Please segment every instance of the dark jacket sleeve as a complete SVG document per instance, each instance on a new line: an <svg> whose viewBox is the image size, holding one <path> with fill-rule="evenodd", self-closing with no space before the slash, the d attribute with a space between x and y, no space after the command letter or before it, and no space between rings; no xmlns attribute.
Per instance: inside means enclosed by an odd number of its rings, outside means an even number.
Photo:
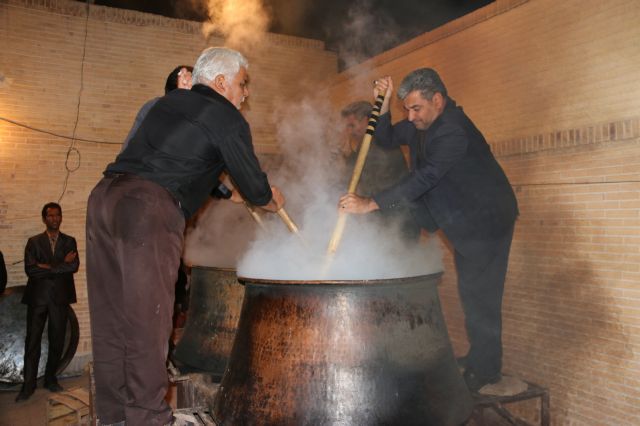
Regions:
<svg viewBox="0 0 640 426"><path fill-rule="evenodd" d="M252 204L258 206L263 206L269 203L272 197L270 186L266 175L262 170L253 148L250 131L247 123L242 123L238 132L230 132L227 143L221 145L221 151L227 170L234 184L246 200Z"/></svg>
<svg viewBox="0 0 640 426"><path fill-rule="evenodd" d="M3 254L0 250L0 294L5 290L7 282L7 277L8 279L6 267L3 255Z"/></svg>
<svg viewBox="0 0 640 426"><path fill-rule="evenodd" d="M446 123L441 123L430 140L429 155L426 154L427 146L415 147L421 152L417 155L422 155L426 157L420 168L414 170L402 181L388 189L380 192L372 197L381 208L388 208L402 201L415 201L435 186L446 173L459 161L463 158L467 151L468 145L468 138L460 127Z"/></svg>
<svg viewBox="0 0 640 426"><path fill-rule="evenodd" d="M51 271L53 274L76 273L79 268L79 255L76 255L75 259L69 263L63 261L59 262L55 262L51 265L52 267ZM77 253L77 244L75 238L68 236L64 238L61 250L65 257L69 252L73 251Z"/></svg>
<svg viewBox="0 0 640 426"><path fill-rule="evenodd" d="M387 149L400 147L402 145L407 145L415 133L415 128L412 123L408 122L407 120L403 120L393 126L391 123L391 114L387 112L379 117L374 135L373 142L379 146Z"/></svg>
<svg viewBox="0 0 640 426"><path fill-rule="evenodd" d="M26 275L30 278L37 279L51 277L51 270L39 267L36 263L49 263L43 260L38 261L38 254L39 250L37 237L31 237L26 243L24 257L24 266Z"/></svg>

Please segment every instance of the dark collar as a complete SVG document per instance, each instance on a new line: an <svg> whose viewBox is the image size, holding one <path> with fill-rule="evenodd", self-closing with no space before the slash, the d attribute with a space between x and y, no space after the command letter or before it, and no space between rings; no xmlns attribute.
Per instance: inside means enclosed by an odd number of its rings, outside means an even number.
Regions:
<svg viewBox="0 0 640 426"><path fill-rule="evenodd" d="M455 109L457 105L455 101L456 100L454 100L448 96L445 96L445 106L443 110L443 113L448 110Z"/></svg>
<svg viewBox="0 0 640 426"><path fill-rule="evenodd" d="M211 98L237 111L237 108L223 96L221 95L210 87L206 85L202 84L196 84L192 86L191 91L198 93Z"/></svg>

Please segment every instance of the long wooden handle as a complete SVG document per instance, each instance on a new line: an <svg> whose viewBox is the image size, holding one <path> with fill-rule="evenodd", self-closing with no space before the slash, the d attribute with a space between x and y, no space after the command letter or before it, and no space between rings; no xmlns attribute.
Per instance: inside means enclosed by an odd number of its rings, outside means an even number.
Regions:
<svg viewBox="0 0 640 426"><path fill-rule="evenodd" d="M359 150L356 162L348 188L348 193L355 193L358 184L363 170L370 146L375 130L380 113L381 108L384 101L384 93L380 93L377 98L373 109L369 117L368 125Z"/></svg>
<svg viewBox="0 0 640 426"><path fill-rule="evenodd" d="M384 101L384 92L378 95L374 107L371 112L366 132L361 143L356 162L348 188L348 193L355 193L363 169L380 113L381 108ZM346 225L347 214L340 211L338 217L327 251L328 254L334 254L339 244Z"/></svg>
<svg viewBox="0 0 640 426"><path fill-rule="evenodd" d="M280 208L277 212L277 213L288 228L291 232L295 234L299 234L299 231L297 226L296 225L283 208Z"/></svg>
<svg viewBox="0 0 640 426"><path fill-rule="evenodd" d="M233 179L228 172L226 172L233 186L233 190L238 191L242 199L242 203L243 203L246 209L253 219L263 231L266 229L261 217L255 210L255 208L245 199L243 195L239 192L238 187Z"/></svg>
<svg viewBox="0 0 640 426"><path fill-rule="evenodd" d="M299 229L284 209L285 208L280 208L277 213L289 230L291 232L295 234L299 235ZM260 215L256 212L254 207L246 201L243 196L243 203L250 214L256 223L264 230L265 226Z"/></svg>
<svg viewBox="0 0 640 426"><path fill-rule="evenodd" d="M263 231L265 228L264 224L260 216L251 205L247 202L243 200L243 204L244 204L247 210L254 220L259 226Z"/></svg>
<svg viewBox="0 0 640 426"><path fill-rule="evenodd" d="M298 227L296 225L283 208L280 208L277 213L288 228L290 232L296 235L303 244L305 248L308 248L308 245L306 241L302 236L299 231Z"/></svg>

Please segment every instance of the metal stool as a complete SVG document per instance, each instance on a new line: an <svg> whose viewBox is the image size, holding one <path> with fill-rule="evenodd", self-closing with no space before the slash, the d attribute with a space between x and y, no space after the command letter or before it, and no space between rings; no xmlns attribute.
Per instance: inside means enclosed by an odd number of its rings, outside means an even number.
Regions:
<svg viewBox="0 0 640 426"><path fill-rule="evenodd" d="M550 422L550 401L548 389L529 382L525 382L528 386L527 390L515 395L507 396L499 396L474 394L474 409L472 417L479 425L485 425L483 411L488 408L492 410L503 418L512 425L533 425L521 418L515 416L503 405L536 398L540 398L540 426L549 426Z"/></svg>

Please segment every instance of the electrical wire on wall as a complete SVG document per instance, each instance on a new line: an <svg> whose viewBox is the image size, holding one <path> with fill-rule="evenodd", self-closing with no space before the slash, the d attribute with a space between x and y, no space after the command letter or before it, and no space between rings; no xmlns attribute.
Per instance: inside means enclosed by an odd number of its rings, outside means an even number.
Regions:
<svg viewBox="0 0 640 426"><path fill-rule="evenodd" d="M98 144L116 145L121 145L121 142L104 141L80 138L76 138L74 132L74 136L68 136L41 129L0 116L0 120L37 132L46 134L64 139L68 139L72 141L66 157L65 164L67 171L65 178L63 191L58 201L59 203L64 194L68 180L69 174L78 169L79 167L79 160L77 168L72 169L68 168L67 165L70 153L74 150L78 153L78 158L80 158L80 151L72 146L77 142L86 142ZM10 221L31 220L36 216L30 215L10 218ZM74 211L81 211L86 210L86 206L78 209L66 209L65 212ZM9 262L8 265L15 265L23 262L23 260L13 262Z"/></svg>
<svg viewBox="0 0 640 426"><path fill-rule="evenodd" d="M57 202L60 203L66 192L70 175L81 167L81 153L76 147L76 142L87 142L101 144L121 144L120 142L104 141L80 138L76 137L77 128L79 123L79 118L81 106L81 99L84 88L84 71L88 34L88 27L90 12L90 6L93 0L86 0L86 10L85 27L80 72L80 84L76 109L76 115L72 135L69 136L34 127L5 117L0 116L0 120L34 131L69 140L71 141L67 150L65 158L65 175L61 192ZM13 220L32 218L32 215L24 218L13 218ZM75 157L76 160L72 166L71 163Z"/></svg>
<svg viewBox="0 0 640 426"><path fill-rule="evenodd" d="M78 99L76 111L76 117L72 134L72 138L66 154L65 163L66 174L64 179L62 191L58 199L58 203L60 203L66 192L69 178L71 174L80 168L81 162L81 158L80 151L75 147L77 126L78 126L82 94L84 87L84 68L86 53L88 30L88 26L90 11L90 0L87 0L86 5L86 11L85 28L81 63L80 74L80 86L78 94ZM77 163L74 168L69 167L70 158L73 154L77 155Z"/></svg>
<svg viewBox="0 0 640 426"><path fill-rule="evenodd" d="M31 126L8 118L0 116L0 120L34 131L54 136L60 138L78 141L79 142L87 142L99 144L106 144L111 145L116 144L121 145L121 142L107 141L96 140L81 138L76 138L71 136L63 135L57 133L42 129Z"/></svg>
<svg viewBox="0 0 640 426"><path fill-rule="evenodd" d="M78 100L76 110L76 115L72 135L68 136L59 134L27 125L1 116L0 120L34 131L70 140L71 141L67 150L65 158L65 167L66 173L64 178L62 190L58 199L58 203L60 203L66 192L69 179L71 174L80 168L81 162L81 156L80 151L75 147L76 141L88 142L102 144L116 144L116 142L102 141L78 138L76 138L76 134L78 125L81 105L81 98L84 87L84 66L85 62L88 33L88 28L90 9L90 5L94 0L87 0L86 5L86 13L84 37L80 71L80 85L78 93ZM23 262L23 259L17 261L7 263L10 265L15 265ZM31 215L23 219L32 219ZM71 163L74 158L76 159L73 165ZM18 220L23 218L13 218L13 220Z"/></svg>

